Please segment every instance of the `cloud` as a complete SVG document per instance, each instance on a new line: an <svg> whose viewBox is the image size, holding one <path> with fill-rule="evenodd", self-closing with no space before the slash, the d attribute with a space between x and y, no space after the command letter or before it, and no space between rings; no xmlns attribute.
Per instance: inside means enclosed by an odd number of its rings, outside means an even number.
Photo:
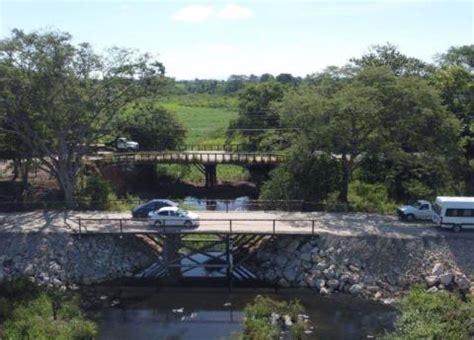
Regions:
<svg viewBox="0 0 474 340"><path fill-rule="evenodd" d="M233 4L229 4L224 7L224 8L220 10L217 14L218 17L224 19L233 19L231 20L240 19L246 19L251 17L254 16L254 13L250 8L243 6Z"/></svg>
<svg viewBox="0 0 474 340"><path fill-rule="evenodd" d="M199 5L189 5L178 10L172 17L173 21L189 22L193 22L193 23L206 21L213 15L214 11L213 6Z"/></svg>

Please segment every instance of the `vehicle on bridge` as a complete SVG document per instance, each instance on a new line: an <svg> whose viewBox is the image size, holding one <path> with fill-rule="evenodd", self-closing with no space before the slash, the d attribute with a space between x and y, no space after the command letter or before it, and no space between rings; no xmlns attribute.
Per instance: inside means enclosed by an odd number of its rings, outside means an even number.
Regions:
<svg viewBox="0 0 474 340"><path fill-rule="evenodd" d="M164 207L178 207L179 204L170 200L164 199L153 199L136 207L132 210L132 217L135 218L148 218L150 212L156 211Z"/></svg>
<svg viewBox="0 0 474 340"><path fill-rule="evenodd" d="M139 143L134 141L131 141L124 137L118 137L115 142L115 146L118 151L138 151L139 149Z"/></svg>
<svg viewBox="0 0 474 340"><path fill-rule="evenodd" d="M418 200L412 204L403 206L397 209L397 214L400 219L409 221L413 221L417 219L424 220L431 220L433 213L433 208L431 202L424 200Z"/></svg>
<svg viewBox="0 0 474 340"><path fill-rule="evenodd" d="M157 211L153 211L148 214L150 218L153 222L154 226L174 226L195 227L199 227L199 217L196 213L189 212L177 207L164 207Z"/></svg>
<svg viewBox="0 0 474 340"><path fill-rule="evenodd" d="M433 205L434 212L432 220L437 226L444 228L449 228L455 232L459 232L464 229L474 229L474 197L437 197L435 202Z"/></svg>

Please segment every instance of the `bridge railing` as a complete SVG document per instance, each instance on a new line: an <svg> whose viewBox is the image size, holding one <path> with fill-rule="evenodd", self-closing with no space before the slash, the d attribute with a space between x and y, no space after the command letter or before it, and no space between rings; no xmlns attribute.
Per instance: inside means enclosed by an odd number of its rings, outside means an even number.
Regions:
<svg viewBox="0 0 474 340"><path fill-rule="evenodd" d="M220 152L190 151L162 151L156 152L150 151L148 152L120 153L104 154L94 157L94 160L98 160L111 163L187 163L194 163L233 164L276 164L285 162L286 156L275 152L241 152L233 153L224 151Z"/></svg>
<svg viewBox="0 0 474 340"><path fill-rule="evenodd" d="M318 224L318 219L292 219L288 218L270 219L201 219L197 222L193 222L193 226L183 226L181 222L178 226L176 221L155 219L133 218L77 218L77 228L76 232L80 234L119 234L123 235L130 234L162 234L185 233L216 234L264 234L268 235L285 234L305 234L316 235Z"/></svg>

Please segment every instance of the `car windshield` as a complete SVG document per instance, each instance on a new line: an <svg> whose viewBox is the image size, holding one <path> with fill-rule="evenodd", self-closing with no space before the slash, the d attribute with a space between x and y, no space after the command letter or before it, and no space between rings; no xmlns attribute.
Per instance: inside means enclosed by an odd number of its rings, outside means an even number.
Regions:
<svg viewBox="0 0 474 340"><path fill-rule="evenodd" d="M412 204L410 205L418 209L423 204L419 201L417 201Z"/></svg>
<svg viewBox="0 0 474 340"><path fill-rule="evenodd" d="M187 214L187 212L186 211L182 209L178 209L177 212L178 214L182 216L186 216Z"/></svg>

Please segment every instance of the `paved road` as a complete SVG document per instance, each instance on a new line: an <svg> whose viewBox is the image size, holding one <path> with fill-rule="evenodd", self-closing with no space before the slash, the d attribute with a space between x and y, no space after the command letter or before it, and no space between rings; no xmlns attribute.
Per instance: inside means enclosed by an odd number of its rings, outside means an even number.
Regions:
<svg viewBox="0 0 474 340"><path fill-rule="evenodd" d="M319 212L307 213L265 212L254 211L250 212L221 212L199 211L201 222L198 228L188 229L180 227L167 227L166 232L183 231L204 233L209 232L230 232L230 220L232 220L232 233L266 233L289 234L312 234L314 221L314 233L329 233L344 236L369 235L374 234L390 237L407 238L425 236L437 237L441 235L456 238L460 237L474 239L474 232L464 232L456 234L449 231L440 231L428 223L406 223L398 221L395 216L386 216L375 214L349 213L323 213ZM156 232L163 231L163 228L153 227L149 221L142 221L130 220L130 213L92 212L69 212L36 211L25 213L18 213L0 214L0 232L79 232L79 218L81 222L82 231L98 233L111 233L120 232L120 219L122 219L122 231L131 233L144 232ZM104 219L90 221L86 219Z"/></svg>

